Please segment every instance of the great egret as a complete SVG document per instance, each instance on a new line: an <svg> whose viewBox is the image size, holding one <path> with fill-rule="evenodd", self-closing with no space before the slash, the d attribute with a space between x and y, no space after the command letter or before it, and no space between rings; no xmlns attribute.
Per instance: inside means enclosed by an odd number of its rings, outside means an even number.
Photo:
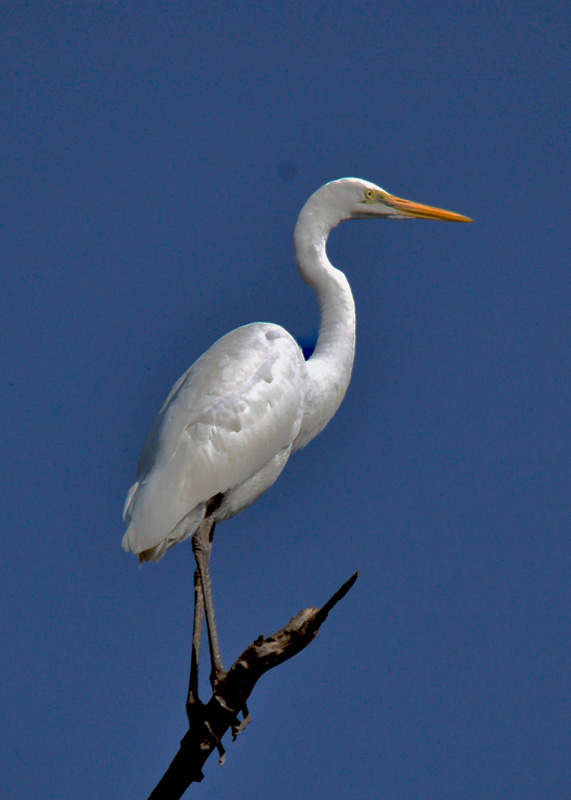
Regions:
<svg viewBox="0 0 571 800"><path fill-rule="evenodd" d="M421 218L462 222L472 221L459 214L403 200L362 179L346 178L325 184L310 197L300 213L294 235L296 261L301 278L316 291L321 311L321 326L315 350L307 362L294 338L282 326L256 322L239 328L222 337L201 356L175 384L150 429L141 451L136 482L128 492L124 513L128 527L122 543L125 550L136 553L141 560L159 560L171 546L193 536L198 567L195 618L195 644L200 645L200 632L196 642L196 627L201 628L204 601L211 646L213 684L223 673L215 628L208 563L214 525L247 507L275 482L292 453L301 448L322 431L338 409L350 381L355 349L355 307L348 281L328 260L325 246L332 227L347 219L400 219Z"/></svg>

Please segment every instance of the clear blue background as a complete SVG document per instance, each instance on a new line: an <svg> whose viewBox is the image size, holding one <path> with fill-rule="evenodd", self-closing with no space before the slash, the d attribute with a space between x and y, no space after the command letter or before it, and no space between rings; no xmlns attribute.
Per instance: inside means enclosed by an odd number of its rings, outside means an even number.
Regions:
<svg viewBox="0 0 571 800"><path fill-rule="evenodd" d="M254 507L217 529L212 568L224 657L229 664L258 634L274 632L302 607L321 604L357 568L362 577L308 650L261 680L250 704L254 720L220 769L213 759L192 796L207 798L522 798L569 798L569 680L570 356L568 11L566 2L313 2L309 3L5 2L0 12L2 28L2 276L3 446L2 581L3 794L15 798L145 798L164 771L185 729L184 705L190 648L193 562L188 543L142 569L120 549L122 506L148 425L174 381L199 354L227 330L255 319L281 323L306 344L315 337L318 307L293 265L291 237L297 213L312 190L345 174L366 178L399 195L471 215L475 226L411 222L350 223L334 231L328 252L352 282L358 310L358 348L352 384L340 412L322 435L292 460L276 485Z"/></svg>

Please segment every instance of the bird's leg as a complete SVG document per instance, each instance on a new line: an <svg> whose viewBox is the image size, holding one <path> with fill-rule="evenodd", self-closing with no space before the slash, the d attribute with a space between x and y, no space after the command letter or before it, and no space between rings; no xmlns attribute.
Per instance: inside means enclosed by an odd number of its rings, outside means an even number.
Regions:
<svg viewBox="0 0 571 800"><path fill-rule="evenodd" d="M204 600L200 572L197 567L194 576L194 612L192 646L191 662L189 686L186 708L190 724L192 725L192 720L195 715L198 708L202 705L199 698L199 669L204 611Z"/></svg>
<svg viewBox="0 0 571 800"><path fill-rule="evenodd" d="M193 548L201 581L203 598L206 617L211 659L211 669L210 680L214 690L216 686L224 676L225 672L222 664L220 648L215 620L211 581L209 569L209 561L215 524L215 520L211 516L207 516L193 536Z"/></svg>

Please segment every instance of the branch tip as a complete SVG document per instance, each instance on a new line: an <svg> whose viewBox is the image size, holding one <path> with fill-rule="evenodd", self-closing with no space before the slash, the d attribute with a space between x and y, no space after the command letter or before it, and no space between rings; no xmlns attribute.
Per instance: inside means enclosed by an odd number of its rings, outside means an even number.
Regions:
<svg viewBox="0 0 571 800"><path fill-rule="evenodd" d="M357 571L344 583L324 605L320 610L316 616L316 621L319 625L324 621L328 614L337 603L345 597L356 581L359 575L359 571Z"/></svg>

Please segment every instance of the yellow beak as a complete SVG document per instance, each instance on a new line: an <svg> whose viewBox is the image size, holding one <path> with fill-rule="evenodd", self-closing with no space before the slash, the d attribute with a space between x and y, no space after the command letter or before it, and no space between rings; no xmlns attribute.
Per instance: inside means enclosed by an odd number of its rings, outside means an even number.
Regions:
<svg viewBox="0 0 571 800"><path fill-rule="evenodd" d="M455 222L473 222L472 219L466 216L442 209L417 203L393 196L389 195L387 202L406 217L448 221Z"/></svg>

